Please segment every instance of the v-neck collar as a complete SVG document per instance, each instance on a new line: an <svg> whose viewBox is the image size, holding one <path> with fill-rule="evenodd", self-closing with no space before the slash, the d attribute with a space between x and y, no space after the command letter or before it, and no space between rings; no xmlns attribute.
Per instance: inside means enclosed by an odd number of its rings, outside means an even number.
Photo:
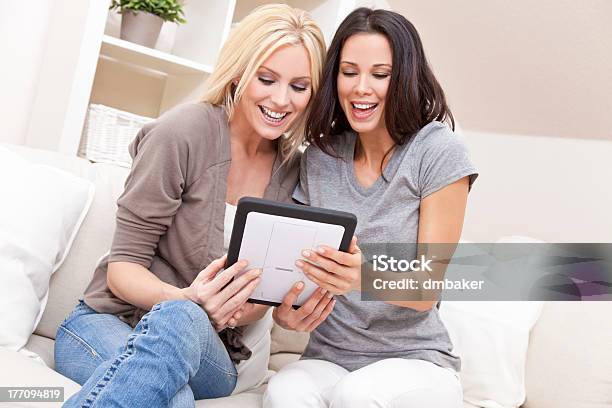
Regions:
<svg viewBox="0 0 612 408"><path fill-rule="evenodd" d="M348 138L343 156L346 167L347 175L350 184L357 192L363 196L370 196L379 190L383 185L387 183L385 180L390 181L396 173L400 160L401 152L408 146L400 145L396 145L391 154L391 156L381 175L377 178L373 184L368 187L363 186L359 181L356 175L354 165L355 148L358 136L355 132L347 132Z"/></svg>

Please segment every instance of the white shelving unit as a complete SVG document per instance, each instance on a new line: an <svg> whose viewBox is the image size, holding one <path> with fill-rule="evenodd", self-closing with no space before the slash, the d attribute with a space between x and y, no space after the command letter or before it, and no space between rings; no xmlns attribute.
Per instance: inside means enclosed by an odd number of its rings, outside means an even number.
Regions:
<svg viewBox="0 0 612 408"><path fill-rule="evenodd" d="M212 70L211 66L199 63L167 53L136 44L108 35L103 35L102 44L100 54L100 58L107 59L110 61L129 65L144 70L151 70L163 75L204 75L209 74Z"/></svg>
<svg viewBox="0 0 612 408"><path fill-rule="evenodd" d="M109 0L56 0L50 27L50 34L43 63L32 114L32 121L26 141L28 145L73 155L77 153L88 105L94 102L143 116L156 117L177 104L200 99L206 78L214 68L218 52L233 26L257 7L274 1L250 0L188 1L185 5L186 25L164 24L160 37L154 49L142 46L119 39L120 14L108 11ZM363 2L353 0L289 0L287 4L308 11L321 27L329 44L337 26L348 13Z"/></svg>
<svg viewBox="0 0 612 408"><path fill-rule="evenodd" d="M204 91L204 82L214 66L217 54L230 29L235 1L187 1L185 7L186 24L180 25L165 23L154 50L119 39L121 16L114 12L108 12L95 77L89 102L102 104L143 116L156 117L177 104L199 99Z"/></svg>

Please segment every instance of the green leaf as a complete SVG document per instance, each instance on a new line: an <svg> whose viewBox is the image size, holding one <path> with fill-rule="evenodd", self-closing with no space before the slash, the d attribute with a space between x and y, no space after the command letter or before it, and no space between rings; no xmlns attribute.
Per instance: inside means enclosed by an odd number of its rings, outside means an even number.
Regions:
<svg viewBox="0 0 612 408"><path fill-rule="evenodd" d="M184 18L184 13L182 5L178 0L112 0L109 9L112 10L118 9L121 14L125 10L141 11L150 13L158 16L165 21L181 24L186 23Z"/></svg>

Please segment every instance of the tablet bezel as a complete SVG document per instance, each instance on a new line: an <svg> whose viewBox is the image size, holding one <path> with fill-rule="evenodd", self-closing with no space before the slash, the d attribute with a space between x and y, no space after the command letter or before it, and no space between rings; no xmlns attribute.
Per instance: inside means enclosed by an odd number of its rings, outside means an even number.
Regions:
<svg viewBox="0 0 612 408"><path fill-rule="evenodd" d="M297 204L293 204L267 200L254 197L243 197L238 202L227 256L226 269L237 262L246 224L248 214L252 212L295 218L316 222L344 226L344 233L340 245L339 250L347 252L357 224L357 219L355 215L351 213ZM249 298L248 301L252 303L274 306L280 305L282 303L272 301ZM293 304L293 307L297 309L301 306Z"/></svg>

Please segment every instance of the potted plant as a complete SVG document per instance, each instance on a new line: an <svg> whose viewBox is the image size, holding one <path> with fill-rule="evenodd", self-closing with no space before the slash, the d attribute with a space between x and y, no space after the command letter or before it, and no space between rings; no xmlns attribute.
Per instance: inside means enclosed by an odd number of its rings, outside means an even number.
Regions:
<svg viewBox="0 0 612 408"><path fill-rule="evenodd" d="M180 0L112 0L109 10L113 10L118 9L122 16L120 38L132 42L145 46L153 48L159 35L162 25L164 21L172 22L178 24L185 23L183 8Z"/></svg>

